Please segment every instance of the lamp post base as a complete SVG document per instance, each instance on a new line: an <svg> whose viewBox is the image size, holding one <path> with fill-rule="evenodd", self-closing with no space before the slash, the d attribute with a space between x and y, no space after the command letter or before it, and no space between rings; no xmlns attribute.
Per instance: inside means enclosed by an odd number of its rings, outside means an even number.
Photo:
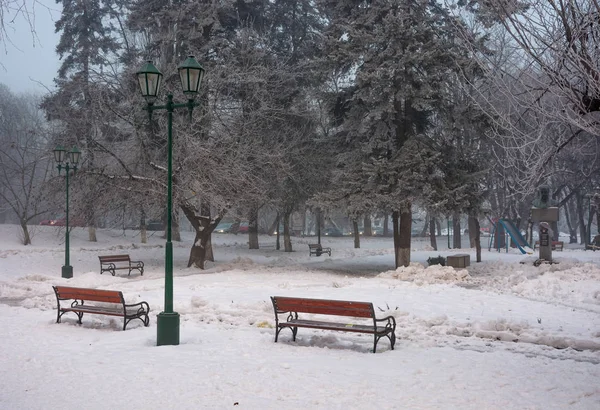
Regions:
<svg viewBox="0 0 600 410"><path fill-rule="evenodd" d="M69 265L70 266L62 266L62 278L72 278L73 276L73 267Z"/></svg>
<svg viewBox="0 0 600 410"><path fill-rule="evenodd" d="M166 345L179 345L180 325L180 315L176 312L170 313L162 312L157 315L157 346Z"/></svg>

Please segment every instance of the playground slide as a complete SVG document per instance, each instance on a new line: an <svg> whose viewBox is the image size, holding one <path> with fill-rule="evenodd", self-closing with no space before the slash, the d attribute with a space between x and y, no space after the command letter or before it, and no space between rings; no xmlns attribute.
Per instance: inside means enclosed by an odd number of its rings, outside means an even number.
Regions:
<svg viewBox="0 0 600 410"><path fill-rule="evenodd" d="M509 220L504 219L500 219L499 222L503 226L505 230L510 236L512 241L523 254L533 254L533 250L519 231L513 223Z"/></svg>

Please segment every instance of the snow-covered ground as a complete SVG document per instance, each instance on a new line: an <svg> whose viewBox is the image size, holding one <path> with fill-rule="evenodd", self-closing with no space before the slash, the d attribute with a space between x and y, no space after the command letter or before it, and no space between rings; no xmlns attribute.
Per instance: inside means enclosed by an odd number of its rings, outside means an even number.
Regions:
<svg viewBox="0 0 600 410"><path fill-rule="evenodd" d="M554 254L559 264L533 267L534 256L483 250L483 263L474 263L474 252L469 249L433 252L425 239L414 239L413 266L393 271L392 243L390 238L362 238L361 249L353 249L353 238L324 238L322 243L333 248L333 256L309 257L308 246L315 238L293 238L295 253L274 250L274 237L261 237L262 250L247 250L246 235L213 235L216 260L204 271L186 267L193 234L183 232L184 242L175 243L174 307L181 315L181 345L156 347L156 316L164 307L164 241L157 232L142 246L136 231L99 230L97 243L87 242L87 231L78 227L71 234L71 261L75 276L68 280L59 276L64 260L64 230L54 227L36 227L32 246L21 246L16 225L0 226L0 409L219 409L224 408L277 409L600 409L600 252L585 252L572 246ZM379 316L394 315L398 324L396 350L390 350L387 338L380 341L377 354L372 354L372 336L300 329L295 343L286 329L274 344L272 295L372 301ZM63 316L63 323L56 324L56 301L51 285L62 285L122 290L128 302L146 300L152 309L150 328L134 320L123 333L119 318L86 315L79 326L73 314ZM99 275L98 255L125 253L146 263L145 275ZM467 270L426 266L427 257L470 252L472 264ZM447 238L438 238L443 248Z"/></svg>

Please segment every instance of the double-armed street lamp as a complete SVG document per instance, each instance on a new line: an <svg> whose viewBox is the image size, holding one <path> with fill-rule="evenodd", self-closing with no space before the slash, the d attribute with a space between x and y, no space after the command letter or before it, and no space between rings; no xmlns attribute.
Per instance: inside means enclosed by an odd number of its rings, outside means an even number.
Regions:
<svg viewBox="0 0 600 410"><path fill-rule="evenodd" d="M160 89L163 74L149 61L136 73L137 75L142 95L147 100L147 105L144 109L148 111L151 119L152 112L156 110L168 110L168 146L167 171L168 175L167 190L167 216L165 268L164 311L157 315L157 345L179 345L180 317L178 313L173 311L173 249L171 239L172 215L172 121L173 111L178 108L187 108L191 119L193 108L199 105L195 101L205 71L193 56L189 56L178 68L183 92L188 99L186 103L174 104L172 94L167 95L167 103L163 105L154 105Z"/></svg>
<svg viewBox="0 0 600 410"><path fill-rule="evenodd" d="M57 146L54 150L54 156L59 174L64 167L66 175L66 205L65 228L66 228L65 235L65 264L62 268L62 278L73 278L73 269L70 265L69 244L69 174L71 170L75 173L80 159L81 153L75 145L71 151L67 151L61 146Z"/></svg>

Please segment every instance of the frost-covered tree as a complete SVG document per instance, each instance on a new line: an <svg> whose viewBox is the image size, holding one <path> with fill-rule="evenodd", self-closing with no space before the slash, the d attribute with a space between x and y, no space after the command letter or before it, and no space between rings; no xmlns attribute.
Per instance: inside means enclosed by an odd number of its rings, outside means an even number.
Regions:
<svg viewBox="0 0 600 410"><path fill-rule="evenodd" d="M104 119L100 112L100 95L103 84L99 80L100 75L120 46L113 35L114 28L111 22L112 0L57 0L62 6L62 17L55 23L56 31L60 36L56 51L62 61L56 80L57 90L45 98L43 105L49 119L62 122L62 135L57 137L59 142L79 145L84 153L85 161L81 168L95 168L96 141L102 140ZM96 241L95 229L97 222L93 195L87 195L88 202L84 208L86 222L89 227L89 241ZM93 186L86 186L87 191L94 192Z"/></svg>
<svg viewBox="0 0 600 410"><path fill-rule="evenodd" d="M337 158L337 172L336 185L343 186L351 183L359 187L361 196L369 195L379 208L392 210L396 266L407 266L410 262L412 204L422 194L423 170L429 167L430 154L420 149L424 146L419 141L430 129L433 112L443 99L444 84L454 65L453 26L449 24L445 10L437 2L419 1L351 1L328 2L331 21L326 40L327 57L332 63L331 71L345 75L335 86L338 96L334 110L340 125L335 142L342 151Z"/></svg>
<svg viewBox="0 0 600 410"><path fill-rule="evenodd" d="M53 165L49 155L46 124L41 113L38 108L39 100L32 96L23 95L19 96L12 93L7 87L0 83L0 212L8 211L16 217L22 230L22 244L27 245L31 244L31 235L28 224L48 210L47 204L43 199L43 192L44 184L48 179Z"/></svg>

